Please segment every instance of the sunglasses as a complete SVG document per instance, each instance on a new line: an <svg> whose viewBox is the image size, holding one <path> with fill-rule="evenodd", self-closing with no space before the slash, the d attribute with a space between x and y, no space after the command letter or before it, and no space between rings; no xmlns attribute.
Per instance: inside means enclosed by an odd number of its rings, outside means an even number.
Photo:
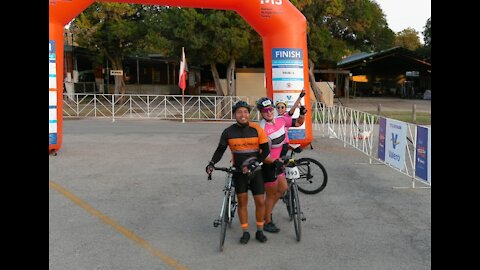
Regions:
<svg viewBox="0 0 480 270"><path fill-rule="evenodd" d="M267 107L261 110L263 111L260 112L264 113L273 112L274 108L272 107Z"/></svg>
<svg viewBox="0 0 480 270"><path fill-rule="evenodd" d="M285 109L285 106L278 106L275 108L280 109Z"/></svg>

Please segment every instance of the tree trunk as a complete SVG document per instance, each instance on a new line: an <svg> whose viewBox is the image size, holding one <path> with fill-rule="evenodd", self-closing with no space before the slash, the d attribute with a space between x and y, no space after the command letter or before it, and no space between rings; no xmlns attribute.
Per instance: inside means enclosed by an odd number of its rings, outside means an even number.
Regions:
<svg viewBox="0 0 480 270"><path fill-rule="evenodd" d="M125 89L125 85L124 76L122 75L115 75L114 79L115 81L114 94L120 94L120 98L119 102L123 104L124 99ZM123 70L123 67L121 59L117 58L113 59L112 60L112 69L117 70Z"/></svg>
<svg viewBox="0 0 480 270"><path fill-rule="evenodd" d="M222 87L220 81L219 74L215 64L213 63L211 64L210 64L212 75L213 76L215 85L216 93L219 96L224 96Z"/></svg>
<svg viewBox="0 0 480 270"><path fill-rule="evenodd" d="M234 96L236 95L235 82L235 75L234 77L235 71L235 58L232 57L230 60L227 70L227 95L230 96Z"/></svg>
<svg viewBox="0 0 480 270"><path fill-rule="evenodd" d="M321 92L316 83L314 75L314 65L315 65L311 59L309 59L309 79L310 85L318 102L322 101L321 96Z"/></svg>
<svg viewBox="0 0 480 270"><path fill-rule="evenodd" d="M212 63L210 64L211 68L212 75L214 79L217 96L224 96L222 86L220 82L220 80L217 68L216 69L216 64ZM217 118L221 118L229 112L226 108L228 100L227 102L224 98L220 103L217 98L216 107L216 112L217 112L216 116Z"/></svg>

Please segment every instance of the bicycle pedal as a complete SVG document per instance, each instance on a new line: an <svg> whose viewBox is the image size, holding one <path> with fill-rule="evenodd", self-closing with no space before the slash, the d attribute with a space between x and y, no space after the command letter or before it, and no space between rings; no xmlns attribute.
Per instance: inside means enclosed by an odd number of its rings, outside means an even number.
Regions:
<svg viewBox="0 0 480 270"><path fill-rule="evenodd" d="M214 228L215 227L219 227L217 226L220 225L220 221L219 220L215 220L213 223Z"/></svg>

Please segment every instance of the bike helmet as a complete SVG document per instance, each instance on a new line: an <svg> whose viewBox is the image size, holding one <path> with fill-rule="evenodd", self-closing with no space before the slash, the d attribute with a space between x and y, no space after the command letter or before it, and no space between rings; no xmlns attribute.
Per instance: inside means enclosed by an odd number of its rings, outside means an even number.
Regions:
<svg viewBox="0 0 480 270"><path fill-rule="evenodd" d="M282 103L286 106L284 107L287 107L287 101L283 100L277 100L275 103L275 107L279 106L277 105Z"/></svg>
<svg viewBox="0 0 480 270"><path fill-rule="evenodd" d="M274 107L273 106L273 102L270 98L266 97L263 97L258 100L257 99L256 106L259 111L260 111L264 108L270 106Z"/></svg>
<svg viewBox="0 0 480 270"><path fill-rule="evenodd" d="M243 107L247 108L248 112L250 113L251 110L250 105L246 102L241 100L239 101L232 106L232 112L235 113L238 108Z"/></svg>

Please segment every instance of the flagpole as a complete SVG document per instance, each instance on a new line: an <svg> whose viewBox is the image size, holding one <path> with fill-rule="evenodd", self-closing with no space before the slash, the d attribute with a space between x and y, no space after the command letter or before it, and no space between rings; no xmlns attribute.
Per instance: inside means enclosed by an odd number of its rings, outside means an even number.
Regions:
<svg viewBox="0 0 480 270"><path fill-rule="evenodd" d="M184 99L184 89L182 89L182 123L185 123L184 106L185 106ZM182 47L182 58L184 55L184 47ZM184 60L183 58L182 61Z"/></svg>

